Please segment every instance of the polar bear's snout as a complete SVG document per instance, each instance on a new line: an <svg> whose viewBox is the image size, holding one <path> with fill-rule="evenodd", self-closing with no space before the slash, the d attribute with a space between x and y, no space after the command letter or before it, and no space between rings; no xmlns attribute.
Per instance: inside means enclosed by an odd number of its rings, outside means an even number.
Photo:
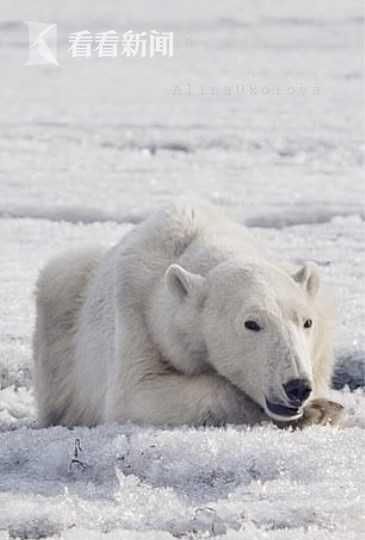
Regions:
<svg viewBox="0 0 365 540"><path fill-rule="evenodd" d="M297 379L293 379L283 385L284 389L286 395L289 400L290 405L294 407L299 407L307 400L311 393L312 389L309 379Z"/></svg>
<svg viewBox="0 0 365 540"><path fill-rule="evenodd" d="M285 402L280 399L270 398L272 399L265 398L266 412L275 419L280 420L290 420L302 416L303 405L309 397L312 391L312 387L310 381L305 378L298 378L296 379L292 379L283 385L283 389L285 396Z"/></svg>

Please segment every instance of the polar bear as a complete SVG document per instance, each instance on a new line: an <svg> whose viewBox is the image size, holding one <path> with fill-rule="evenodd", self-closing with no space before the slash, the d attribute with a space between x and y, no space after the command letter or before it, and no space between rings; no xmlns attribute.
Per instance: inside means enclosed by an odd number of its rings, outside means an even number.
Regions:
<svg viewBox="0 0 365 540"><path fill-rule="evenodd" d="M171 204L154 213L130 232L112 250L90 249L66 253L54 258L40 274L36 294L37 311L34 338L34 385L41 423L45 425L94 425L107 422L133 422L158 425L221 425L227 423L252 425L266 420L295 425L312 418L311 405L317 422L336 421L340 407L326 400L332 368L332 319L328 304L321 294L318 268L311 262L295 270L288 265L267 260L262 250L243 227L230 221L214 208L194 208L184 204Z"/></svg>

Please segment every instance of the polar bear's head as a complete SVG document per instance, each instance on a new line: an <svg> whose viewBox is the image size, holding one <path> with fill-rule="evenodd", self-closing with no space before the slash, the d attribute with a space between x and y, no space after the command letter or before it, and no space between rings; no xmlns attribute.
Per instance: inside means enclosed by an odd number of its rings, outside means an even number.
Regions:
<svg viewBox="0 0 365 540"><path fill-rule="evenodd" d="M173 362L178 369L190 374L210 366L238 387L265 410L270 417L281 421L292 420L301 416L303 403L309 398L313 384L313 358L318 324L315 299L319 289L319 275L316 265L309 263L292 275L276 266L265 263L242 263L232 260L219 264L204 277L187 271L178 265L169 266L166 276L169 293L173 298L174 305L173 314L170 318L168 335L172 335L175 345Z"/></svg>

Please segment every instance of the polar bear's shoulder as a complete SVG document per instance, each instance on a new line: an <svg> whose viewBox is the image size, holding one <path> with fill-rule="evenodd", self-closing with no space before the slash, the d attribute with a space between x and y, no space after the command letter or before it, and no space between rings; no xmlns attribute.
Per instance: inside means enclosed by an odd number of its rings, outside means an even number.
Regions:
<svg viewBox="0 0 365 540"><path fill-rule="evenodd" d="M179 201L170 203L151 213L147 219L132 231L130 247L130 252L147 266L152 263L153 267L166 265L179 261L191 270L198 271L200 258L204 259L210 268L228 257L257 257L257 249L256 242L242 225L229 219L222 209L204 203L194 204Z"/></svg>
<svg viewBox="0 0 365 540"><path fill-rule="evenodd" d="M179 201L170 203L155 212L152 212L150 216L145 223L146 234L149 236L153 235L154 230L162 240L170 239L174 240L194 238L198 235L202 235L207 238L211 234L216 237L229 235L234 237L238 235L242 239L245 235L245 228L241 225L229 219L222 209L204 203L194 204Z"/></svg>
<svg viewBox="0 0 365 540"><path fill-rule="evenodd" d="M194 205L183 202L171 202L159 209L150 213L146 220L136 227L129 237L129 247L134 246L145 253L155 252L156 256L158 252L164 253L168 256L178 257L197 236L202 233L206 234L213 226L217 229L217 222L224 220L223 215L217 210L208 206Z"/></svg>
<svg viewBox="0 0 365 540"><path fill-rule="evenodd" d="M232 223L225 214L222 209L213 206L208 203L203 203L195 204L179 200L176 202L170 202L165 205L156 211L151 212L150 216L147 221L152 221L157 225L168 228L172 230L189 230L201 227L214 227L216 223Z"/></svg>

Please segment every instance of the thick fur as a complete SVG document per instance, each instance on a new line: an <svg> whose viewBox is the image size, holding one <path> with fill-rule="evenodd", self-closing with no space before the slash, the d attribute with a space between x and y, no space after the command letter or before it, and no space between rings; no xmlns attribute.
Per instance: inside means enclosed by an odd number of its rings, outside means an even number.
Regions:
<svg viewBox="0 0 365 540"><path fill-rule="evenodd" d="M283 384L294 378L307 377L313 388L311 399L326 398L332 367L332 312L319 291L318 269L310 264L299 269L265 260L260 248L244 228L227 220L218 211L211 209L194 209L185 205L172 205L153 214L131 232L111 251L95 249L67 253L52 260L41 273L37 286L37 317L34 338L34 374L35 392L42 424L91 425L112 421L178 425L222 424L227 422L253 424L274 416L267 409L265 399L285 403ZM255 319L262 330L254 333L245 327L245 321ZM309 318L314 321L311 329L303 329L303 321Z"/></svg>

